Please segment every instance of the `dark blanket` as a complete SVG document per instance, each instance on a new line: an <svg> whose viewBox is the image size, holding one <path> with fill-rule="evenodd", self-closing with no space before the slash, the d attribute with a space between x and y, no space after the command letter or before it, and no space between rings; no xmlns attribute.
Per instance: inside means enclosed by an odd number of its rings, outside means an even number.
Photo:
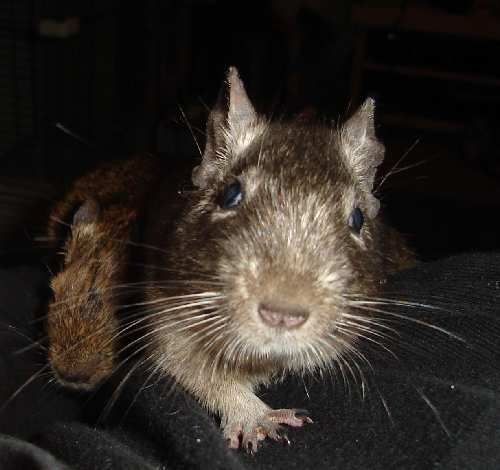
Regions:
<svg viewBox="0 0 500 470"><path fill-rule="evenodd" d="M227 449L222 439L216 420L204 412L191 397L174 388L168 380L159 381L139 372L130 376L119 394L112 395L126 372L91 396L70 395L55 386L43 366L43 356L35 347L25 350L38 326L31 319L37 303L37 290L46 280L40 270L32 268L11 268L0 272L0 303L2 323L0 330L0 399L3 403L0 418L0 469L117 469L178 468L361 469L390 468L499 469L500 459L500 253L464 255L426 264L396 276L386 286L386 296L424 304L379 307L396 314L391 325L399 334L378 344L367 342L363 351L370 365L359 358L351 361L351 369L344 369L345 380L339 371L322 377L290 378L283 383L261 391L265 401L275 407L296 407L308 409L315 423L289 432L291 446L266 440L255 457ZM40 370L39 374L12 399L7 399Z"/></svg>

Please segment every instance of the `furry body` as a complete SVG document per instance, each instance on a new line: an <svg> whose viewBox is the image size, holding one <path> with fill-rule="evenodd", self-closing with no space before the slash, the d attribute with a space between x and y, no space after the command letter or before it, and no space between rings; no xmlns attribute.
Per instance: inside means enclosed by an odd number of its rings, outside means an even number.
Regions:
<svg viewBox="0 0 500 470"><path fill-rule="evenodd" d="M254 394L257 388L289 372L303 374L331 368L333 363L346 364L345 356L359 354L355 346L366 330L369 314L362 318L353 307L358 301L376 296L387 273L412 265L413 257L396 232L385 226L378 214L380 204L372 193L376 170L383 159L384 148L374 135L374 102L370 99L341 127L292 122L270 122L256 113L234 68L230 69L219 99L208 118L206 147L201 164L193 170L194 191L179 194L171 183L171 175L144 170L144 162L124 164L80 180L53 213L61 219L76 202L95 198L105 207L98 226L84 210L83 225L79 222L66 243L66 265L53 283L55 293L64 296L81 271L86 282L77 284L76 291L88 292L102 287L101 309L83 301L66 314L71 322L49 310L48 321L54 367L56 341L71 339L78 360L103 350L112 359L117 349L106 350L103 344L113 345L117 334L116 303L104 294L123 278L123 268L131 258L125 247L132 227L130 209L144 216L145 226L140 238L145 258L141 276L144 311L142 320L138 320L144 361L157 374L171 376L212 412L221 417L221 426L230 446L256 451L260 439L282 439L281 424L300 426L312 421L303 411L291 409L273 410ZM101 336L89 332L89 324L100 321L103 325ZM94 235L95 246L87 247L79 233ZM113 368L105 366L105 376Z"/></svg>
<svg viewBox="0 0 500 470"><path fill-rule="evenodd" d="M269 122L255 113L235 69L229 69L227 82L209 118L205 151L201 165L193 171L193 182L198 188L187 197L183 211L172 219L162 215L168 201L159 194L159 203L151 206L145 241L149 244L162 247L163 251L153 262L168 269L152 269L144 275L151 282L145 296L156 308L150 323L150 358L156 369L173 377L211 411L220 415L222 427L231 447L244 447L255 452L259 440L269 437L280 439L280 423L299 427L311 419L295 410L272 410L254 394L256 388L288 372L303 374L325 369L354 351L358 338L351 314L352 296L370 297L377 293L386 274L412 264L413 256L396 233L384 225L378 215L379 203L372 193L376 169L383 159L384 148L376 138L373 125L373 103L370 99L343 127ZM358 234L349 223L354 212L364 214L364 223ZM167 294L154 286L167 284L180 281L178 289Z"/></svg>
<svg viewBox="0 0 500 470"><path fill-rule="evenodd" d="M80 178L66 195L52 210L48 228L49 236L62 253L62 262L51 282L53 297L48 307L46 326L49 343L48 360L59 383L74 389L89 390L110 376L117 362L120 324L118 316L119 307L126 295L122 285L127 279L130 247L128 243L142 205L147 188L153 177L154 160L139 156L124 163L104 166Z"/></svg>

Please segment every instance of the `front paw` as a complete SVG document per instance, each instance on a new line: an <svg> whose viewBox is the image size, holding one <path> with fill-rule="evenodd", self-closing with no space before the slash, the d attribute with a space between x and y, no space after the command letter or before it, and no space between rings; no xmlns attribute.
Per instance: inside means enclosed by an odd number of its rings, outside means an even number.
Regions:
<svg viewBox="0 0 500 470"><path fill-rule="evenodd" d="M285 424L294 427L300 427L308 423L313 423L306 410L290 409L279 409L268 411L257 419L237 420L229 421L224 428L224 437L227 439L229 447L236 449L240 447L251 453L255 453L258 448L258 443L268 437L274 440L281 440L290 445L290 442L287 437L281 424Z"/></svg>

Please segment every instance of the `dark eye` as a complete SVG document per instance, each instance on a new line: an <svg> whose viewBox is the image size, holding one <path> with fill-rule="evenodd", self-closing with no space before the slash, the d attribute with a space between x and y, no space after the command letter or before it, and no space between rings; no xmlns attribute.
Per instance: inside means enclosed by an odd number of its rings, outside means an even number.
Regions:
<svg viewBox="0 0 500 470"><path fill-rule="evenodd" d="M349 226L355 233L359 234L363 225L364 221L364 217L362 212L359 207L356 207L352 212L350 216L349 215L348 224Z"/></svg>
<svg viewBox="0 0 500 470"><path fill-rule="evenodd" d="M222 209L228 209L233 208L239 205L243 198L242 190L241 185L239 181L235 181L232 183L227 185L224 189L219 199L219 204Z"/></svg>

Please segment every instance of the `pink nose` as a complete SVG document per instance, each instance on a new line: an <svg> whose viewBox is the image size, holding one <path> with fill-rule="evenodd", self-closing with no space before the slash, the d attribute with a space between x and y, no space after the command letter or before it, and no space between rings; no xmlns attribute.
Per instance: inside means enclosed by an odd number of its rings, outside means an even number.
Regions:
<svg viewBox="0 0 500 470"><path fill-rule="evenodd" d="M303 308L274 305L276 304L261 303L258 307L258 311L259 315L265 324L272 327L280 327L288 329L296 328L302 325L309 318L309 312Z"/></svg>

